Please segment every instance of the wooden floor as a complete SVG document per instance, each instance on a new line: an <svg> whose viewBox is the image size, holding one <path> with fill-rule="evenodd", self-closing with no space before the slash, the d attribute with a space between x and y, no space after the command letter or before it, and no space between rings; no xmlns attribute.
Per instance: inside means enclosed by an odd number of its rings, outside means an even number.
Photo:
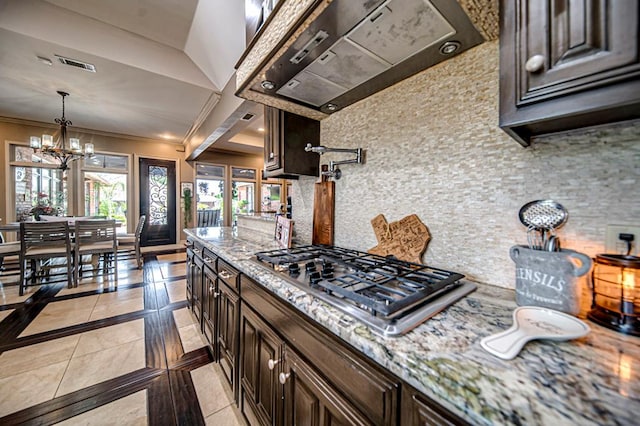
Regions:
<svg viewBox="0 0 640 426"><path fill-rule="evenodd" d="M211 356L187 307L185 296L185 252L160 254L146 254L143 271L136 269L134 261L118 261L119 279L117 287L107 278L86 276L76 289L66 289L66 282L30 287L24 296L18 296L17 275L5 272L0 275L0 425L28 424L193 425L243 425L244 422L232 402L232 396L217 365L211 362Z"/></svg>

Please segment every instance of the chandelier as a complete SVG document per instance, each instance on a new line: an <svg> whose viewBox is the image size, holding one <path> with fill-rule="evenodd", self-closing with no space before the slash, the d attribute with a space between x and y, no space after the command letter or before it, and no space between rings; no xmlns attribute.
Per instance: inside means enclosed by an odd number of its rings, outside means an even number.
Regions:
<svg viewBox="0 0 640 426"><path fill-rule="evenodd" d="M53 135L43 134L42 138L35 136L30 136L30 147L37 151L55 158L61 163L58 168L64 171L68 169L69 163L83 157L94 157L94 145L91 143L86 143L83 151L80 145L80 140L77 138L70 138L69 143L67 148L67 126L71 126L73 123L65 118L65 98L69 93L61 91L56 91L62 98L62 118L55 118L55 122L60 125L60 137L54 145Z"/></svg>

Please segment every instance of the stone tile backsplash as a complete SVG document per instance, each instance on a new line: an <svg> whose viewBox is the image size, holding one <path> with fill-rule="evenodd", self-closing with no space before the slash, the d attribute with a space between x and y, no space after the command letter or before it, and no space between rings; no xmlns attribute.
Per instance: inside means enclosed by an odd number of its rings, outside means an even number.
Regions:
<svg viewBox="0 0 640 426"><path fill-rule="evenodd" d="M365 148L366 164L341 166L343 176L336 184L336 245L365 250L377 245L370 220L382 212L390 223L415 212L429 228L432 238L423 260L429 264L462 273L471 279L498 286L511 288L515 287L515 267L509 256L509 248L515 244L526 244L526 229L519 221L517 213L521 206L530 200L551 198L563 204L569 210L569 221L558 233L563 246L591 255L604 251L606 224L640 224L640 122L630 122L539 138L528 148L523 148L498 127L498 40L483 44L334 114L321 122L321 144L332 147ZM305 177L293 183L293 208L297 240L311 242L314 178ZM325 154L320 161L346 159L345 155Z"/></svg>

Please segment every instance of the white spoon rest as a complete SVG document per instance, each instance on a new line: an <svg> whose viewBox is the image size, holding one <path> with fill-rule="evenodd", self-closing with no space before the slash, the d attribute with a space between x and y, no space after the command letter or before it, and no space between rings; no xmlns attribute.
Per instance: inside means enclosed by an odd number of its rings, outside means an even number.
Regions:
<svg viewBox="0 0 640 426"><path fill-rule="evenodd" d="M510 360L517 356L524 345L531 340L538 339L544 339L560 341L582 337L589 333L590 329L586 323L572 316L560 312L545 308L529 306L515 308L513 313L514 323L510 328L502 332L483 338L480 343L483 349L500 358Z"/></svg>

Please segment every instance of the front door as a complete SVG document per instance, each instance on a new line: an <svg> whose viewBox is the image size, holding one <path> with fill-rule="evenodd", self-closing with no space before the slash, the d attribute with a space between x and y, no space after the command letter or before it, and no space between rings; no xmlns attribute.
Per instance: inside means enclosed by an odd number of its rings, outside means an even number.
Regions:
<svg viewBox="0 0 640 426"><path fill-rule="evenodd" d="M140 158L139 162L140 168L140 214L147 215L147 224L141 238L141 246L149 246L171 244L176 244L176 167L174 161Z"/></svg>

